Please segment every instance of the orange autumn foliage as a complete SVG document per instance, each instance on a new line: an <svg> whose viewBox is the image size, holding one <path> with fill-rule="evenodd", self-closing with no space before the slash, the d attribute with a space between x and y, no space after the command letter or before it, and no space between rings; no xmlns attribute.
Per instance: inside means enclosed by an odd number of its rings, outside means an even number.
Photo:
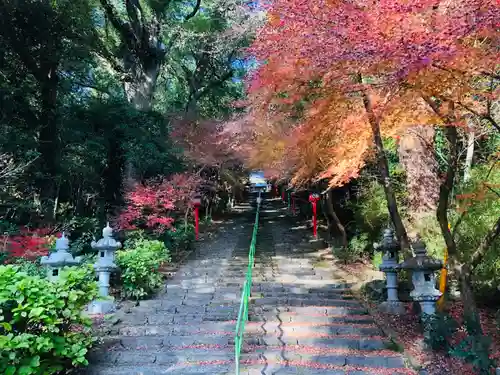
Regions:
<svg viewBox="0 0 500 375"><path fill-rule="evenodd" d="M373 154L372 125L378 126L382 136L396 136L412 125L434 125L443 123L443 111L437 116L422 97L434 97L442 100L477 106L478 96L485 98L490 95L481 82L485 77L484 72L493 72L499 55L494 48L496 34L492 33L498 9L492 1L472 0L441 1L437 0L404 1L388 0L369 5L364 1L347 2L333 1L296 1L274 0L269 11L270 21L261 31L251 50L258 58L266 60L253 77L249 89L255 135L253 143L256 150L254 162L263 167L280 167L283 174L291 175L293 184L302 184L324 178L330 179L330 186L340 186L355 177ZM451 117L447 124L460 125L460 112ZM368 97L372 111L368 114L365 101ZM296 110L299 102L304 111Z"/></svg>

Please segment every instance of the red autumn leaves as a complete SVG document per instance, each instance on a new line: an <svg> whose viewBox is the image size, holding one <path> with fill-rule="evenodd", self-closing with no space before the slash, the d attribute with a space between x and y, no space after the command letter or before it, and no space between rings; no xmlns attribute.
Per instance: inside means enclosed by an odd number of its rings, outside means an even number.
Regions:
<svg viewBox="0 0 500 375"><path fill-rule="evenodd" d="M60 237L60 233L55 233L53 229L47 228L34 229L20 228L18 234L12 235L4 235L1 241L0 250L5 253L10 257L22 257L28 259L35 259L41 256L47 255L56 237Z"/></svg>
<svg viewBox="0 0 500 375"><path fill-rule="evenodd" d="M142 226L157 232L162 232L166 230L172 230L174 221L174 210L184 210L188 209L190 202L197 188L201 184L201 179L197 175L187 174L176 174L167 179L154 181L150 181L145 184L136 184L126 195L127 205L125 209L121 211L116 220L116 224L120 230L132 230Z"/></svg>
<svg viewBox="0 0 500 375"><path fill-rule="evenodd" d="M361 99L363 95L369 99L374 122L380 125L381 135L397 137L409 126L424 124L433 125L442 123L423 99L431 96L457 103L470 103L480 97L485 100L487 93L473 87L472 82L486 73L493 71L499 56L495 48L495 26L500 15L500 10L493 0L418 0L414 1L388 0L374 2L327 0L274 0L267 7L268 21L248 51L263 63L250 78L249 91L253 123L263 167L282 167L282 174L291 173L297 182L325 178L331 179L330 185L341 185L357 174L371 155L371 133L366 111ZM285 146L273 147L279 141L285 142ZM457 113L455 125L459 122L461 113Z"/></svg>

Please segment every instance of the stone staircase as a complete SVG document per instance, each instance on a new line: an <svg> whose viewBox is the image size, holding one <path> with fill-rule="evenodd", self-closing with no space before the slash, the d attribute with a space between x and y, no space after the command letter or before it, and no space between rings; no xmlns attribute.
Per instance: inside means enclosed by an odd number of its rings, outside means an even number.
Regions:
<svg viewBox="0 0 500 375"><path fill-rule="evenodd" d="M198 248L186 262L167 283L165 292L151 300L141 301L139 306L119 311L114 319L120 321L112 327L104 338L104 344L95 349L90 356L91 366L84 371L84 375L98 375L227 374L234 373L234 347L230 343L233 339L240 301L241 290L246 270L254 213L248 204L237 208L241 211L231 222L223 225L214 239L198 243Z"/></svg>
<svg viewBox="0 0 500 375"><path fill-rule="evenodd" d="M384 335L367 311L350 293L350 285L335 277L334 265L319 264L317 252L322 246L321 241L307 241L308 234L305 228L293 228L284 218L277 218L284 212L276 211L277 203L267 214L265 208L262 213L262 222L258 245L251 306L245 337L241 374L335 374L415 374L412 370L406 368L402 355L390 349L395 346Z"/></svg>
<svg viewBox="0 0 500 375"><path fill-rule="evenodd" d="M271 201L264 204L259 232L249 318L245 332L240 375L293 374L351 374L414 374L405 368L403 358L399 353L389 350L391 346L363 306L354 299L350 292L350 286L336 277L331 264L321 267L317 260L317 251L323 243L304 239L305 229L296 228L286 219L279 203ZM84 373L88 375L235 374L234 349L234 335L252 230L253 212L249 206L239 208L243 211L232 223L225 224L213 240L199 243L199 248L167 283L166 291L153 300L143 301L139 306L117 313L119 322L113 326L102 345L91 354L91 366Z"/></svg>

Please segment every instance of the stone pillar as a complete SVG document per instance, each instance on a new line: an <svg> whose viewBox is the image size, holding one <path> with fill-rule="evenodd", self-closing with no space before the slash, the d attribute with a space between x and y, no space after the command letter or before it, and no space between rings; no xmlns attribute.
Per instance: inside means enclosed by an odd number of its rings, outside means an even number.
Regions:
<svg viewBox="0 0 500 375"><path fill-rule="evenodd" d="M398 279L397 274L399 267L398 257L400 248L394 236L394 231L391 229L384 230L382 243L379 248L383 253L383 261L379 268L381 272L385 272L386 278L387 300L380 305L381 310L390 314L403 314L405 310L403 303L399 301L398 294Z"/></svg>
<svg viewBox="0 0 500 375"><path fill-rule="evenodd" d="M413 244L415 256L404 262L400 267L404 269L409 269L412 273L412 283L414 288L409 295L413 298L412 299L420 304L423 316L431 316L435 314L436 308L436 302L442 294L436 287L436 280L435 271L442 268L442 261L437 259L432 258L427 255L427 251L425 245L418 236Z"/></svg>
<svg viewBox="0 0 500 375"><path fill-rule="evenodd" d="M103 238L96 242L92 240L91 247L96 250L98 254L96 263L93 265L98 276L99 298L91 303L89 307L89 311L94 314L104 314L114 311L114 300L109 295L109 284L111 272L117 268L116 264L114 263L115 253L121 247L121 243L117 241L112 237L113 231L109 224L102 231Z"/></svg>
<svg viewBox="0 0 500 375"><path fill-rule="evenodd" d="M46 266L47 272L47 278L51 281L56 281L60 279L60 272L63 267L67 266L71 266L78 265L81 261L81 257L73 258L72 254L68 251L69 249L69 239L66 237L64 231L61 237L56 240L55 251L47 256L43 256L40 261L41 265Z"/></svg>

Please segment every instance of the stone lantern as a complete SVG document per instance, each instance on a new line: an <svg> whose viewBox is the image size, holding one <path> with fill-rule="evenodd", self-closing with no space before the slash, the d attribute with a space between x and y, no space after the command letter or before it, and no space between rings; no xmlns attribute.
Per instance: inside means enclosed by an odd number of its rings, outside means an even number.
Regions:
<svg viewBox="0 0 500 375"><path fill-rule="evenodd" d="M403 303L399 301L398 294L398 282L397 273L399 269L399 264L398 253L400 249L399 243L395 239L393 230L389 228L384 230L382 244L376 248L383 252L383 259L382 263L379 267L380 271L385 272L386 278L387 300L380 305L381 310L391 314L403 314L405 310Z"/></svg>
<svg viewBox="0 0 500 375"><path fill-rule="evenodd" d="M99 295L99 299L92 302L90 309L91 313L108 313L114 310L114 303L109 294L109 284L111 272L117 268L116 264L114 263L115 253L122 245L112 237L113 231L109 224L102 231L103 236L98 242L92 241L91 246L94 249L98 252L96 263L93 265L98 276Z"/></svg>
<svg viewBox="0 0 500 375"><path fill-rule="evenodd" d="M78 265L81 261L82 257L73 258L72 254L68 251L69 249L69 239L66 237L64 231L61 237L56 240L55 251L48 256L43 256L40 261L41 265L46 266L47 270L47 278L52 281L57 281L60 277L60 272L63 267L68 266L73 266Z"/></svg>
<svg viewBox="0 0 500 375"><path fill-rule="evenodd" d="M435 304L442 294L436 287L436 280L435 271L441 269L443 264L441 260L435 259L428 256L425 245L418 236L413 245L415 256L407 260L401 264L400 268L409 270L412 274L412 281L414 289L411 291L410 295L414 301L420 303L422 314L427 315L435 315Z"/></svg>

